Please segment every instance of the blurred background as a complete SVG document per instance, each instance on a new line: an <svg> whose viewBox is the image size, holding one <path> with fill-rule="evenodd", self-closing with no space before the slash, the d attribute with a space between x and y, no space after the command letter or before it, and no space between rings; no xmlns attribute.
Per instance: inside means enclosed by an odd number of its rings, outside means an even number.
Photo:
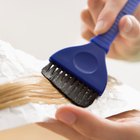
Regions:
<svg viewBox="0 0 140 140"><path fill-rule="evenodd" d="M18 48L23 50L39 58L43 58L46 59L54 52L59 49L64 47L73 45L77 43L80 37L80 30L81 26L80 19L80 12L83 6L84 8L85 6L86 0L58 0L60 1L54 0L0 0L0 39L3 40L10 42L15 48Z"/></svg>
<svg viewBox="0 0 140 140"><path fill-rule="evenodd" d="M0 39L11 43L14 48L20 49L35 56L40 59L48 59L49 56L56 51L63 48L67 46L71 46L81 44L86 41L81 38L80 33L81 28L80 13L82 9L86 7L87 0L58 0L60 1L54 0L0 0ZM133 63L113 60L107 60L109 74L114 76L130 86L140 91L140 62ZM63 138L56 135L38 127L33 125L10 131L2 132L0 134L0 139L5 140L14 140L18 135L20 138L20 140L27 140L31 139L38 140L41 138L43 140L47 139L56 140L63 140Z"/></svg>

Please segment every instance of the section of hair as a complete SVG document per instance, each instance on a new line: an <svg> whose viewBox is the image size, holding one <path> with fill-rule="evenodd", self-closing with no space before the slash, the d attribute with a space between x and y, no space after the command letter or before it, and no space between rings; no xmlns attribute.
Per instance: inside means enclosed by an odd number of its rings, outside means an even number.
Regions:
<svg viewBox="0 0 140 140"><path fill-rule="evenodd" d="M47 104L61 104L68 103L67 99L64 97L62 95L49 81L42 76L35 75L33 76L23 77L11 83L7 83L2 85L0 85L0 109L17 106L29 103L37 103L42 104L46 103Z"/></svg>

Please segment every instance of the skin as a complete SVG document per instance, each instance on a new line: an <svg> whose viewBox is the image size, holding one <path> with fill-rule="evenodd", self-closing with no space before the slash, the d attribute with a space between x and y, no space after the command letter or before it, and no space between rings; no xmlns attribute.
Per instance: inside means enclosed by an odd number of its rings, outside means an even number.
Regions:
<svg viewBox="0 0 140 140"><path fill-rule="evenodd" d="M67 107L62 107L57 110L56 115L56 120L49 120L51 121L42 123L38 123L40 126L51 130L69 139L70 140L139 140L140 138L140 111L138 111L134 110L119 114L106 119L101 118L95 115L88 112L84 109L72 106L65 106Z"/></svg>
<svg viewBox="0 0 140 140"><path fill-rule="evenodd" d="M82 36L87 40L89 40L96 35L104 33L112 26L114 22L116 17L126 2L128 0L88 0L88 8L82 11L81 16L82 22L83 20ZM120 32L118 36L113 43L108 54L109 57L118 59L131 60L140 60L140 5L135 12L133 17L129 15L122 17L122 18L119 23L119 28Z"/></svg>
<svg viewBox="0 0 140 140"><path fill-rule="evenodd" d="M84 109L72 106L66 106L58 109L56 113L56 120L51 120L48 122L38 123L40 126L51 130L71 140L140 140L140 111L134 110L126 112L104 119L97 116L88 112ZM89 40L96 35L104 33L111 27L117 15L124 5L127 0L88 0L88 8L82 12L81 17L83 22L83 26L82 35L85 39ZM122 18L119 23L119 28L120 32L118 36L113 43L108 54L108 57L119 59L128 60L140 60L140 5L135 12L133 16L128 15L123 17Z"/></svg>

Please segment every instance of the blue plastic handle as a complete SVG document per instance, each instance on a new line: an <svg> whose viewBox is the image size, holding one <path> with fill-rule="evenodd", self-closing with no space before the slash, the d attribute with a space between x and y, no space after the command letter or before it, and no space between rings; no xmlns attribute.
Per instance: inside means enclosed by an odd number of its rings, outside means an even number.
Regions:
<svg viewBox="0 0 140 140"><path fill-rule="evenodd" d="M110 29L109 31L104 34L96 36L90 40L92 41L90 42L94 42L95 43L106 51L106 53L108 52L111 45L114 39L115 39L119 32L118 24L120 20L124 15L128 15L133 13L138 5L140 1L140 0L128 0L128 1L125 5L123 9L121 10L116 19L113 25Z"/></svg>

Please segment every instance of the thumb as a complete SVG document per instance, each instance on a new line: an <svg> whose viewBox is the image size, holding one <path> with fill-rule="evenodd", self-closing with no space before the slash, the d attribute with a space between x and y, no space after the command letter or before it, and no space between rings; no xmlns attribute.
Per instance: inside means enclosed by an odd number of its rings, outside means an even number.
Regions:
<svg viewBox="0 0 140 140"><path fill-rule="evenodd" d="M140 38L140 23L134 16L128 15L126 16L124 16L120 21L119 25L120 33L122 37L128 40L129 39L134 40Z"/></svg>
<svg viewBox="0 0 140 140"><path fill-rule="evenodd" d="M112 140L115 136L116 138L118 137L116 132L120 131L122 133L120 129L118 129L118 127L117 123L110 121L109 120L100 118L88 112L83 109L76 107L65 106L65 107L60 107L56 113L56 118L60 121L66 124L74 129L83 135L89 138L102 139Z"/></svg>

